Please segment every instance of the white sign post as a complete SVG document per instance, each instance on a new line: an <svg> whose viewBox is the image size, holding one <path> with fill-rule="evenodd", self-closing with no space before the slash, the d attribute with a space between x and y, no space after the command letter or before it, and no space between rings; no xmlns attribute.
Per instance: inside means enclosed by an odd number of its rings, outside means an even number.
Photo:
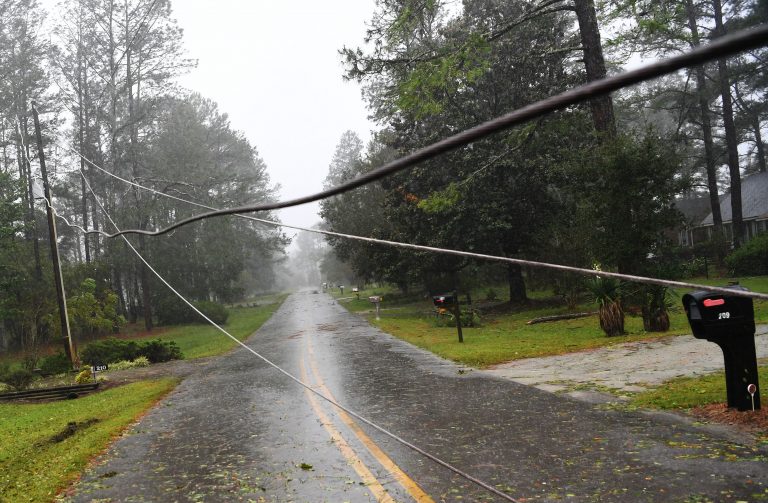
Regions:
<svg viewBox="0 0 768 503"><path fill-rule="evenodd" d="M757 390L757 388L755 384L750 384L746 387L748 392L751 396L752 406L752 411L755 411L754 396Z"/></svg>

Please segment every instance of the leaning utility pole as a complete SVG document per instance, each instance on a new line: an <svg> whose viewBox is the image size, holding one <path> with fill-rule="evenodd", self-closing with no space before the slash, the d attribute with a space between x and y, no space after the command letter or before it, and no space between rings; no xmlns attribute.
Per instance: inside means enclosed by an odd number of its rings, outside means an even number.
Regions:
<svg viewBox="0 0 768 503"><path fill-rule="evenodd" d="M77 362L77 356L72 341L69 324L63 280L61 271L54 212L52 206L52 202L48 180L42 136L37 109L33 101L32 108L41 172L43 183L49 232L49 236L53 268L54 279L56 287L58 304L60 313L61 329L65 352L74 369Z"/></svg>

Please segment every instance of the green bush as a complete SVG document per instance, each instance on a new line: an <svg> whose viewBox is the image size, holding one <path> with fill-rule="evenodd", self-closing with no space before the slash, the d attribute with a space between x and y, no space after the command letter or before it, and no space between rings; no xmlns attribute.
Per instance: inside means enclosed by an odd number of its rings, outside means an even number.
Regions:
<svg viewBox="0 0 768 503"><path fill-rule="evenodd" d="M9 372L3 376L3 382L16 391L22 391L29 387L34 379L34 374L30 371L24 368L20 368Z"/></svg>
<svg viewBox="0 0 768 503"><path fill-rule="evenodd" d="M481 326L481 320L479 312L474 309L461 309L461 326L465 328L470 327L476 328ZM434 320L435 327L455 327L456 323L455 320L455 316L452 311L443 310L438 312Z"/></svg>
<svg viewBox="0 0 768 503"><path fill-rule="evenodd" d="M65 373L71 370L72 368L71 362L64 352L57 352L59 353L43 358L40 364L40 368L42 375L52 375Z"/></svg>
<svg viewBox="0 0 768 503"><path fill-rule="evenodd" d="M682 265L681 270L681 274L683 278L691 278L707 274L708 261L703 257L694 257Z"/></svg>
<svg viewBox="0 0 768 503"><path fill-rule="evenodd" d="M158 302L156 311L159 325L175 325L191 323L207 323L204 319L185 303L179 299L175 298L165 298ZM199 301L192 304L217 324L222 324L226 322L228 318L228 312L222 305L207 301Z"/></svg>
<svg viewBox="0 0 768 503"><path fill-rule="evenodd" d="M745 276L768 275L768 234L764 234L754 238L726 257L726 263L731 274L735 276Z"/></svg>
<svg viewBox="0 0 768 503"><path fill-rule="evenodd" d="M215 323L221 325L227 322L229 313L225 307L216 303L208 301L201 301L199 302L194 302L195 307L201 311ZM198 314L198 319L195 321L201 322L202 318L201 319Z"/></svg>
<svg viewBox="0 0 768 503"><path fill-rule="evenodd" d="M24 357L21 364L23 369L33 372L37 367L39 360L38 356L34 354L29 354Z"/></svg>
<svg viewBox="0 0 768 503"><path fill-rule="evenodd" d="M91 365L96 364L107 364L117 362L123 360L132 360L139 355L139 345L135 342L110 337L102 340L93 342L87 345L80 354L80 357L83 362Z"/></svg>
<svg viewBox="0 0 768 503"><path fill-rule="evenodd" d="M4 382L4 378L10 373L10 362L4 361L0 361L0 382Z"/></svg>
<svg viewBox="0 0 768 503"><path fill-rule="evenodd" d="M176 343L172 341L163 341L159 339L154 339L156 340L148 341L141 346L139 350L139 355L146 357L151 363L159 363L182 358L182 354L180 349Z"/></svg>
<svg viewBox="0 0 768 503"><path fill-rule="evenodd" d="M128 341L115 338L110 338L90 343L81 353L81 360L88 364L111 364L122 361L132 361L142 356L147 358L152 363L164 362L170 360L183 358L180 348L172 341L163 341L159 339L138 343L134 341Z"/></svg>
<svg viewBox="0 0 768 503"><path fill-rule="evenodd" d="M474 309L462 309L460 314L461 318L461 323L463 327L481 327L481 319L478 311Z"/></svg>

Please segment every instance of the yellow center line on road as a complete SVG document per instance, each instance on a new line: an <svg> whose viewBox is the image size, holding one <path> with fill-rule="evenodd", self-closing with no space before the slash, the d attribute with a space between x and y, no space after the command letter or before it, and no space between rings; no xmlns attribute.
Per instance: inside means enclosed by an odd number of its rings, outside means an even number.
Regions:
<svg viewBox="0 0 768 503"><path fill-rule="evenodd" d="M324 412L316 396L309 389L304 390L315 413L318 417L322 425L330 435L333 443L338 447L342 454L361 478L363 482L379 503L395 503L395 500L388 494L386 490L360 459L354 451L344 439L340 432L336 429L332 422ZM308 377L305 365L303 359L300 361L301 375L303 381L307 382Z"/></svg>
<svg viewBox="0 0 768 503"><path fill-rule="evenodd" d="M412 497L417 503L434 503L433 499L421 489L419 485L412 479L397 465L383 451L361 428L345 411L337 408L336 412L342 421L346 424L369 451L377 460L398 482ZM325 384L318 370L314 356L313 346L310 337L305 337L306 344L310 368L320 391L326 396L336 402L336 400L331 392Z"/></svg>

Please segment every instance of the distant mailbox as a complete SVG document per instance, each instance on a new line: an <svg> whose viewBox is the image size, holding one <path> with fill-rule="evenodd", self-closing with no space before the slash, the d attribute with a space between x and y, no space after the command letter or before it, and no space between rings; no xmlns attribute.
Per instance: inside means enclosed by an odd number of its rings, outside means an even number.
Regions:
<svg viewBox="0 0 768 503"><path fill-rule="evenodd" d="M371 296L367 299L372 303L377 304L381 302L382 301L382 297L380 296Z"/></svg>
<svg viewBox="0 0 768 503"><path fill-rule="evenodd" d="M753 302L751 298L704 291L697 291L683 296L682 302L694 336L700 339L705 339L718 345L723 352L728 406L736 408L741 411L760 409L759 385L754 337L755 329ZM738 286L728 287L734 290L746 291L748 289ZM747 389L755 389L755 394L749 393Z"/></svg>
<svg viewBox="0 0 768 503"><path fill-rule="evenodd" d="M352 292L355 293L359 292L359 289L357 287L353 287Z"/></svg>
<svg viewBox="0 0 768 503"><path fill-rule="evenodd" d="M457 301L457 298L455 294L445 294L441 295L432 296L434 305L438 307L448 307L456 305Z"/></svg>

